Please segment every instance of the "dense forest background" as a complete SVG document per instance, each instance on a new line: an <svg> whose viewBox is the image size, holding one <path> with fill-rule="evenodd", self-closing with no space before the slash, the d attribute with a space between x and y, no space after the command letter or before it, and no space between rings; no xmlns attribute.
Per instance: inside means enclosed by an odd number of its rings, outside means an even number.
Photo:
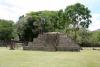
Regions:
<svg viewBox="0 0 100 67"><path fill-rule="evenodd" d="M91 17L91 11L87 8L89 7L85 7L83 4L77 3L76 4L68 6L67 6L65 10L62 10L62 9L58 11L50 11L44 10L46 11L40 11L27 13L24 15L20 16L18 21L16 22L12 22L14 21L4 19L0 19L0 40L9 40L13 39L19 41L27 41L27 42L31 41L38 36L38 34L45 32L60 32L64 33L71 38L76 42L82 46L88 47L89 46L100 46L100 30L93 31L89 31L88 28L91 23L92 23L91 19L92 15Z"/></svg>

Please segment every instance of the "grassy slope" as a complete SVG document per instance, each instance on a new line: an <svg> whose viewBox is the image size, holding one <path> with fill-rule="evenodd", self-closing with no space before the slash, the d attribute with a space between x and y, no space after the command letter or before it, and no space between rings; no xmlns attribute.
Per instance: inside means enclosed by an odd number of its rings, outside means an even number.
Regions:
<svg viewBox="0 0 100 67"><path fill-rule="evenodd" d="M100 51L84 50L80 52L49 52L35 51L31 51L15 50L9 50L4 48L0 48L0 67L100 67Z"/></svg>

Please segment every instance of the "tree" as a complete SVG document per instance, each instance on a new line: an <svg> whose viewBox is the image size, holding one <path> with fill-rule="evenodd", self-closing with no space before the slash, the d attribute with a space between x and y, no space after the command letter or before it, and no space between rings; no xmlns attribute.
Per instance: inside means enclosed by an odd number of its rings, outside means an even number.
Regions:
<svg viewBox="0 0 100 67"><path fill-rule="evenodd" d="M17 31L19 33L17 33L19 37L20 40L23 41L33 41L33 38L36 37L39 31L38 28L39 30L38 24L38 20L40 20L36 18L38 17L26 16L25 17L23 16L21 17L20 17L18 22L16 23Z"/></svg>
<svg viewBox="0 0 100 67"><path fill-rule="evenodd" d="M54 23L54 27L55 31L64 32L65 27L67 24L67 23L64 12L62 11L64 10L61 10L57 11L55 16L53 17L55 18L51 18L55 20Z"/></svg>
<svg viewBox="0 0 100 67"><path fill-rule="evenodd" d="M45 11L31 12L26 14L26 16L20 16L19 20L16 24L17 30L20 40L27 41L32 41L35 36L39 33L40 33L40 31L44 30L44 32L52 32L62 30L64 29L64 21L63 23L64 19L64 17L63 19L64 15L62 10L59 11Z"/></svg>
<svg viewBox="0 0 100 67"><path fill-rule="evenodd" d="M90 39L90 42L97 43L99 43L100 41L100 30L96 30L96 31L91 32L92 35Z"/></svg>
<svg viewBox="0 0 100 67"><path fill-rule="evenodd" d="M90 38L92 34L91 35L90 31L87 30L83 28L84 29L80 29L78 32L77 39L79 44L82 44L82 46L86 46L87 45L88 47L87 43L88 45Z"/></svg>
<svg viewBox="0 0 100 67"><path fill-rule="evenodd" d="M19 38L23 40L23 39L27 41L31 40L32 42L32 40L35 36L35 32L36 34L40 33L38 32L41 31L42 28L45 29L45 32L56 32L54 31L59 32L66 32L64 31L68 29L70 24L74 25L73 26L73 28L75 32L75 39L76 37L76 33L77 29L81 26L81 27L88 28L88 26L90 23L90 16L91 18L90 12L84 5L77 3L77 4L69 6L64 10L66 11L61 10L57 11L45 11L31 12L26 14L25 16L21 16L19 19L18 23L15 25L17 25L17 29L19 37Z"/></svg>
<svg viewBox="0 0 100 67"><path fill-rule="evenodd" d="M13 28L14 22L12 21L1 19L0 19L0 40L11 40L13 37L14 39L13 32L14 26Z"/></svg>
<svg viewBox="0 0 100 67"><path fill-rule="evenodd" d="M90 10L86 7L83 5L79 3L76 3L76 4L68 6L65 10L65 14L68 22L69 23L73 25L73 30L75 34L74 37L75 41L76 39L76 33L79 29L80 28L84 27L82 28L88 28L91 22L91 18L90 20L91 17Z"/></svg>

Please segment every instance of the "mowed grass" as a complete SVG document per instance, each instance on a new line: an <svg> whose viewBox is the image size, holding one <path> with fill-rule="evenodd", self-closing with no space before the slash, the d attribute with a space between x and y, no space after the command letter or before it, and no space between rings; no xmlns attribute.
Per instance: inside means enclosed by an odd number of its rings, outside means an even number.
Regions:
<svg viewBox="0 0 100 67"><path fill-rule="evenodd" d="M0 67L100 67L100 51L96 50L83 50L79 52L56 52L40 51L31 51L15 50L11 50L4 48L0 48Z"/></svg>

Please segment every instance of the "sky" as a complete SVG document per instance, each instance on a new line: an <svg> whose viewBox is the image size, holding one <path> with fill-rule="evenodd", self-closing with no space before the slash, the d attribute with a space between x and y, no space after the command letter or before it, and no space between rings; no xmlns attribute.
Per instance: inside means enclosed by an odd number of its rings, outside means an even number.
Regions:
<svg viewBox="0 0 100 67"><path fill-rule="evenodd" d="M93 31L94 30L100 29L100 0L0 0L0 19L4 19L11 20L16 21L14 22L18 21L19 16L24 15L26 14L24 13L27 13L31 11L38 11L47 10L51 10L55 11L57 10L64 9L69 5L76 4L74 3L79 3L83 4L87 7L88 7L91 12L92 17L91 21L92 19L92 24L90 25L89 30Z"/></svg>

